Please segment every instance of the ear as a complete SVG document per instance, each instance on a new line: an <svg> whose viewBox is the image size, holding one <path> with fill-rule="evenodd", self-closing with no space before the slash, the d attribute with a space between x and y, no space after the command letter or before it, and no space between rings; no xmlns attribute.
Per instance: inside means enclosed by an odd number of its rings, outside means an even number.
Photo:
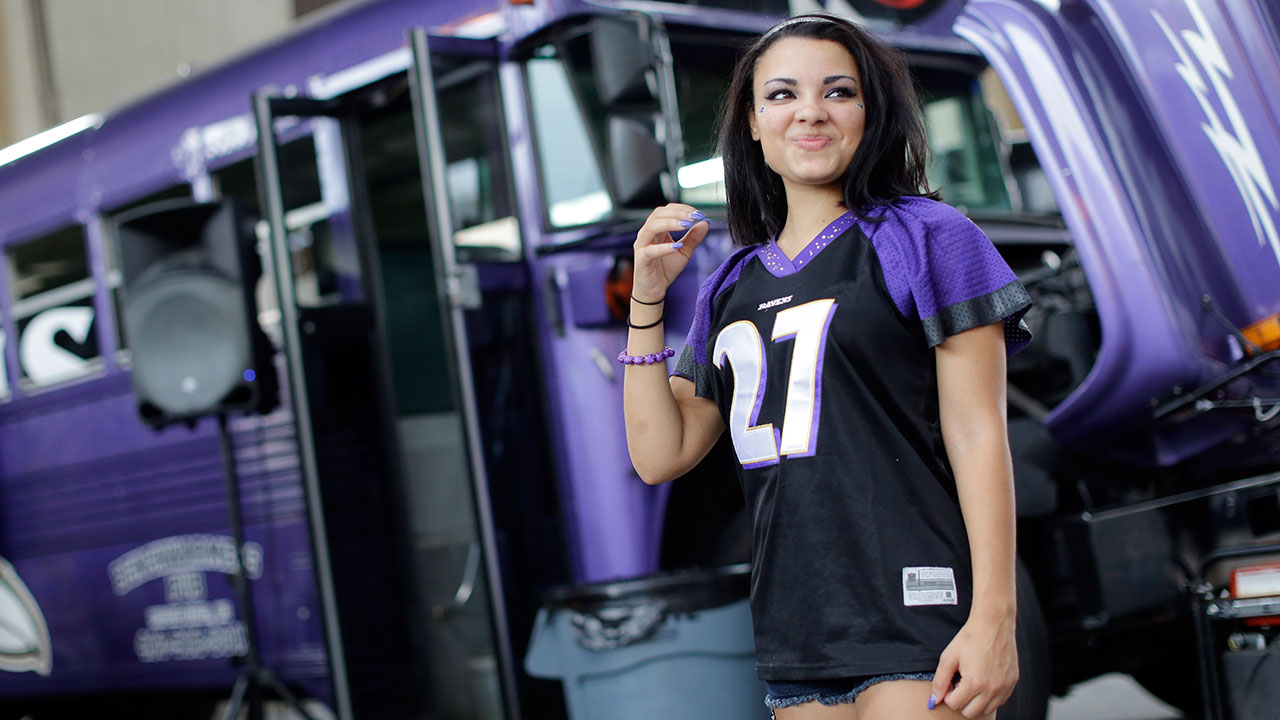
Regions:
<svg viewBox="0 0 1280 720"><path fill-rule="evenodd" d="M757 115L753 104L748 106L747 111L749 124L752 140L757 141L761 140L757 121Z"/></svg>

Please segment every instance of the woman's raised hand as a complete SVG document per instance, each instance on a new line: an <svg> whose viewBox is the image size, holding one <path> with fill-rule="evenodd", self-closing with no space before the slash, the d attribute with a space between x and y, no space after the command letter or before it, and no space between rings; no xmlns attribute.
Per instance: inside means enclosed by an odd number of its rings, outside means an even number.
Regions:
<svg viewBox="0 0 1280 720"><path fill-rule="evenodd" d="M634 259L633 296L642 301L656 301L665 296L667 289L688 264L694 250L706 236L710 226L706 216L689 205L673 203L654 209L638 233L634 245Z"/></svg>

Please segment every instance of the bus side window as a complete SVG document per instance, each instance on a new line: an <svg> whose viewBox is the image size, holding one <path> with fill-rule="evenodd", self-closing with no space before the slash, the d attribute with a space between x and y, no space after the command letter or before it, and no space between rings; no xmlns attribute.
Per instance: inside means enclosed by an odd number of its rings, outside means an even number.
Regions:
<svg viewBox="0 0 1280 720"><path fill-rule="evenodd" d="M85 231L82 225L73 225L6 249L5 257L9 281L11 313L17 330L17 347L21 384L32 389L55 385L93 372L101 367L99 346L95 330L94 281L90 276Z"/></svg>
<svg viewBox="0 0 1280 720"><path fill-rule="evenodd" d="M291 263L294 272L295 300L299 307L313 308L358 299L359 273L354 253L338 248L329 221L330 209L325 205L317 166L316 143L312 135L302 135L279 144L277 148L285 213L285 224L293 254ZM256 222L260 253L266 253L269 245L268 221L260 216L255 157L250 157L218 168L211 173L216 197L235 200ZM263 271L255 289L259 321L269 336L275 336L280 318L277 297L268 257L263 257ZM355 296L344 298L344 288Z"/></svg>
<svg viewBox="0 0 1280 720"><path fill-rule="evenodd" d="M446 170L454 232L453 239L462 262L517 260L521 258L520 235L506 153L506 138L496 72L486 69L478 73L473 72L476 66L464 66L456 70L438 73L439 104L446 159Z"/></svg>

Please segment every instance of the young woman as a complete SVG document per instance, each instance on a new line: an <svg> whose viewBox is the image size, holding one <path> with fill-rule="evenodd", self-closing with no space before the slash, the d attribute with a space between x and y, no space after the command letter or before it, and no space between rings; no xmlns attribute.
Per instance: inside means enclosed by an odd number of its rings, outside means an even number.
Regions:
<svg viewBox="0 0 1280 720"><path fill-rule="evenodd" d="M780 720L992 717L1016 683L1014 506L1005 414L1005 361L1031 339L1020 321L1031 301L982 231L926 190L924 133L909 74L901 57L854 24L814 14L786 20L749 47L735 71L720 128L730 231L739 249L703 284L686 345L670 379L665 372L662 325L664 294L706 234L705 216L688 205L673 204L654 210L637 236L628 346L624 353L626 426L632 462L646 483L664 483L690 470L727 428L733 441L753 529L752 609L759 673L767 688L766 702Z"/></svg>

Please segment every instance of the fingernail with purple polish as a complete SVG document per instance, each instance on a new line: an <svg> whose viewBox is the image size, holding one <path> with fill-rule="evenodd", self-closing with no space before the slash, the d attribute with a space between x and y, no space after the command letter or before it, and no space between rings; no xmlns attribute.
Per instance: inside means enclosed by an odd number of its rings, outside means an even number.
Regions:
<svg viewBox="0 0 1280 720"><path fill-rule="evenodd" d="M684 228L690 228L695 222L688 220L679 220L679 225Z"/></svg>
<svg viewBox="0 0 1280 720"><path fill-rule="evenodd" d="M928 710L933 710L937 704L936 695L931 694L929 698L928 705Z"/></svg>
<svg viewBox="0 0 1280 720"><path fill-rule="evenodd" d="M683 241L678 241L673 243L672 242L672 247L678 249L683 247L684 245Z"/></svg>
<svg viewBox="0 0 1280 720"><path fill-rule="evenodd" d="M700 211L695 211L690 214L690 218L695 221L700 221L706 219L706 215Z"/></svg>

